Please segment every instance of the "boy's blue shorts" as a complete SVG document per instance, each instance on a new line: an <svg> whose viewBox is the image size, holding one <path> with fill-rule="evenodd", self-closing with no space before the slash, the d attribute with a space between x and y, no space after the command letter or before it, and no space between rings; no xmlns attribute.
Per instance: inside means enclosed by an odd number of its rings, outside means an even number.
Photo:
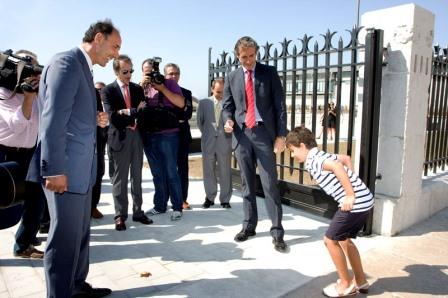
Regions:
<svg viewBox="0 0 448 298"><path fill-rule="evenodd" d="M337 241L343 241L349 238L356 238L359 231L361 230L365 223L371 210L355 213L343 211L339 208L335 214L325 235L329 239Z"/></svg>

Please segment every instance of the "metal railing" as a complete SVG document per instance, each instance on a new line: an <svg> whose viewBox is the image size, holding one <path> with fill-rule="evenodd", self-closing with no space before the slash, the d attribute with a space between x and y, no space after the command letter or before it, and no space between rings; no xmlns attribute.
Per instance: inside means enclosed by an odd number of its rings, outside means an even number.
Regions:
<svg viewBox="0 0 448 298"><path fill-rule="evenodd" d="M424 175L434 174L441 171L445 171L448 164L448 77L448 48L442 49L438 46L434 46L434 56L433 54L431 73L432 77L429 91L426 134L425 150Z"/></svg>
<svg viewBox="0 0 448 298"><path fill-rule="evenodd" d="M320 146L323 150L338 153L353 155L354 147L354 121L357 109L356 102L359 68L364 65L364 56L358 53L365 51L365 45L359 41L358 36L362 28L356 27L347 31L350 39L344 43L342 36L336 42L332 41L337 33L329 31L317 38L305 34L299 41L297 45L291 40L285 39L279 43L281 47L272 49L273 44L268 42L260 47L257 58L258 62L274 66L277 70L283 85L288 112L287 122L288 130L300 125L305 125L317 136L322 129L323 138ZM213 64L209 48L209 85L215 77L225 77L227 73L239 67L239 62L236 56L223 51ZM291 157L283 153L278 160L279 176L280 180L285 180L285 176L291 176L298 171L298 180L294 178L300 185L307 181L303 165L297 165ZM321 117L322 114L329 115L329 102L334 102L336 107L336 118L334 131L329 129L329 117ZM328 137L329 132L334 132L334 142ZM235 159L232 167L237 168Z"/></svg>

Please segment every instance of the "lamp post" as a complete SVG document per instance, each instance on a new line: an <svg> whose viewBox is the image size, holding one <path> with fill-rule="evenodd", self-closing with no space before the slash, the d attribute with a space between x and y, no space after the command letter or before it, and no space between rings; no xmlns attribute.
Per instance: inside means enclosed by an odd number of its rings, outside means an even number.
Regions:
<svg viewBox="0 0 448 298"><path fill-rule="evenodd" d="M359 27L359 22L360 6L360 0L356 0L356 27Z"/></svg>

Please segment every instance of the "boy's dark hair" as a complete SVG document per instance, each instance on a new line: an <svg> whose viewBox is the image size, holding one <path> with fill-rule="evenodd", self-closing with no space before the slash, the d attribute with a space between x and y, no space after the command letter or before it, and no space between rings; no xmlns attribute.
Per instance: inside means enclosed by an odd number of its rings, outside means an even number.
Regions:
<svg viewBox="0 0 448 298"><path fill-rule="evenodd" d="M97 33L101 33L107 38L114 31L119 31L113 26L111 19L107 19L103 21L99 21L95 23L90 25L83 38L83 42L89 43L93 42L94 38Z"/></svg>
<svg viewBox="0 0 448 298"><path fill-rule="evenodd" d="M317 147L317 145L314 134L308 129L305 127L300 126L293 129L293 130L289 132L286 138L286 146L292 145L296 147L299 147L301 142L305 145L307 149L311 149L312 148Z"/></svg>

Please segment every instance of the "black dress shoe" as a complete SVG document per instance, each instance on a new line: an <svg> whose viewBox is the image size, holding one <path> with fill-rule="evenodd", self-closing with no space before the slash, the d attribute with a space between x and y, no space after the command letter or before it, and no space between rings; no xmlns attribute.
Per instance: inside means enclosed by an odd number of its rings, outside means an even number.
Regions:
<svg viewBox="0 0 448 298"><path fill-rule="evenodd" d="M142 216L142 217L135 219L134 217L133 220L135 222L139 222L145 225L148 225L153 223L153 220L149 218L145 215Z"/></svg>
<svg viewBox="0 0 448 298"><path fill-rule="evenodd" d="M257 232L249 230L244 230L243 228L234 238L234 240L237 242L242 242L248 240L249 237L251 236L255 236Z"/></svg>
<svg viewBox="0 0 448 298"><path fill-rule="evenodd" d="M232 207L231 206L229 203L221 203L222 208L228 209Z"/></svg>
<svg viewBox="0 0 448 298"><path fill-rule="evenodd" d="M43 234L47 234L48 233L50 224L48 223L43 223L45 224L41 224L39 229L39 233Z"/></svg>
<svg viewBox="0 0 448 298"><path fill-rule="evenodd" d="M273 238L272 242L274 245L275 250L279 251L280 252L286 252L287 248L287 246L283 239L284 238Z"/></svg>
<svg viewBox="0 0 448 298"><path fill-rule="evenodd" d="M204 203L203 204L203 208L208 209L206 208L210 208L209 207L214 205L214 202L213 202L206 198Z"/></svg>
<svg viewBox="0 0 448 298"><path fill-rule="evenodd" d="M115 219L115 229L118 231L122 231L126 230L125 220L121 217L119 217Z"/></svg>
<svg viewBox="0 0 448 298"><path fill-rule="evenodd" d="M112 293L111 289L107 288L92 288L89 283L88 285L87 283L80 289L76 289L74 292L76 293L72 295L72 297L81 298L95 298L104 297L109 295Z"/></svg>

